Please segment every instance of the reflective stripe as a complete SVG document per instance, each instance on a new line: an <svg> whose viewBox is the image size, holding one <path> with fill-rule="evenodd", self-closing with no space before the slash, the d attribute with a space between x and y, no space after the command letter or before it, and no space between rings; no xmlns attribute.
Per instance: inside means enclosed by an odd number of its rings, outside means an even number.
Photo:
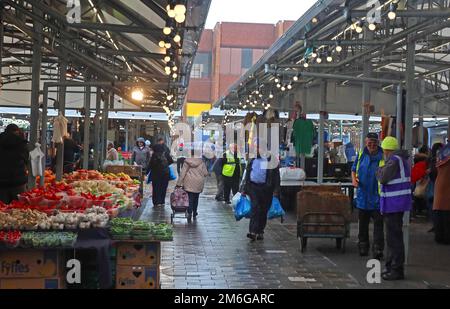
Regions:
<svg viewBox="0 0 450 309"><path fill-rule="evenodd" d="M390 192L381 192L380 195L382 197L394 197L406 195L411 195L411 189L407 189L403 190Z"/></svg>
<svg viewBox="0 0 450 309"><path fill-rule="evenodd" d="M410 181L410 177L406 177L403 179L400 178L392 180L387 183L389 185L404 183L409 183Z"/></svg>
<svg viewBox="0 0 450 309"><path fill-rule="evenodd" d="M399 163L400 171L400 178L401 182L410 182L410 178L405 176L405 169L403 161L399 156L395 155L394 157L396 157Z"/></svg>

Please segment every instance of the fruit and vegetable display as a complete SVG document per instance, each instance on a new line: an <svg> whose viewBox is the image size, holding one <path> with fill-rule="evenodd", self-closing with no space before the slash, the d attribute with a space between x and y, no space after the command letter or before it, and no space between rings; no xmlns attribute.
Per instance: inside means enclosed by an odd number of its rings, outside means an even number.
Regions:
<svg viewBox="0 0 450 309"><path fill-rule="evenodd" d="M171 224L162 223L158 224L142 221L134 221L128 218L115 218L111 220L110 232L113 239L120 240L128 239L143 240L166 240L168 241L173 239L173 230Z"/></svg>
<svg viewBox="0 0 450 309"><path fill-rule="evenodd" d="M80 170L64 176L63 182L46 182L45 187L38 187L18 195L19 200L7 205L0 202L0 230L18 229L23 230L47 230L52 229L57 230L85 228L106 227L110 218L114 218L122 211L138 206L137 199L139 186L126 174L102 174L97 171ZM118 188L125 185L125 189ZM46 176L51 174L46 172Z"/></svg>
<svg viewBox="0 0 450 309"><path fill-rule="evenodd" d="M21 247L30 248L42 248L73 247L77 239L77 233L69 232L24 232L21 236Z"/></svg>
<svg viewBox="0 0 450 309"><path fill-rule="evenodd" d="M12 230L10 231L0 231L0 244L3 244L7 246L8 247L17 247L20 243L20 239L21 241L22 234L20 231L16 230Z"/></svg>

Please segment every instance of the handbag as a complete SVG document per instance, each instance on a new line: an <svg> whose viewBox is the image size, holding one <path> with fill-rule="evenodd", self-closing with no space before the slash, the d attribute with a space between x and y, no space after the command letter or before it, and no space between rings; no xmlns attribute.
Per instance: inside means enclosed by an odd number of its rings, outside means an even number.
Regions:
<svg viewBox="0 0 450 309"><path fill-rule="evenodd" d="M420 198L422 199L426 197L427 188L429 183L429 178L430 177L426 176L424 177L418 181L417 181L415 189L413 194L415 198Z"/></svg>

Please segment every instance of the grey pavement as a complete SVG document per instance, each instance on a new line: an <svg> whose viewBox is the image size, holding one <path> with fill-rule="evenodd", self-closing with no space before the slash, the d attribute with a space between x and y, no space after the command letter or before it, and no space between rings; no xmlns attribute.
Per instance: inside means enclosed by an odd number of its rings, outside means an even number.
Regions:
<svg viewBox="0 0 450 309"><path fill-rule="evenodd" d="M161 275L162 288L176 289L207 288L221 289L272 288L282 289L317 288L339 289L360 288L450 288L450 246L437 245L433 240L431 233L426 233L431 224L424 222L413 222L411 226L411 252L406 271L407 280L374 284L367 283L366 276L369 269L365 267L368 258L360 257L357 252L357 223L351 225L351 237L347 241L346 252L342 253L335 248L335 241L331 239L309 239L307 251L301 254L296 232L296 213L288 213L283 224L279 219L270 220L267 226L264 240L252 242L246 237L248 229L248 219L236 221L231 207L215 200L215 180L209 177L204 192L200 197L198 219L189 224L181 214L174 219L174 242L164 242L162 246ZM151 201L147 202L140 219L158 222L170 222L171 209L167 198L166 207L153 209ZM172 189L173 181L168 191L168 196Z"/></svg>

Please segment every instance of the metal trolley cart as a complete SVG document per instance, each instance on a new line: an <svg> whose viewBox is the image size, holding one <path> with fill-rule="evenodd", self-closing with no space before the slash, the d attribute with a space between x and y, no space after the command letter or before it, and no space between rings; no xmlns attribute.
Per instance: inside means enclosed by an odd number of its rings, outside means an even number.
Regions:
<svg viewBox="0 0 450 309"><path fill-rule="evenodd" d="M298 193L297 224L297 236L300 240L301 248L302 253L306 250L308 238L332 238L336 239L336 247L344 252L346 240L350 234L350 218L351 212L348 206L349 200L347 196L340 193L318 191L320 190L310 191L305 190Z"/></svg>

